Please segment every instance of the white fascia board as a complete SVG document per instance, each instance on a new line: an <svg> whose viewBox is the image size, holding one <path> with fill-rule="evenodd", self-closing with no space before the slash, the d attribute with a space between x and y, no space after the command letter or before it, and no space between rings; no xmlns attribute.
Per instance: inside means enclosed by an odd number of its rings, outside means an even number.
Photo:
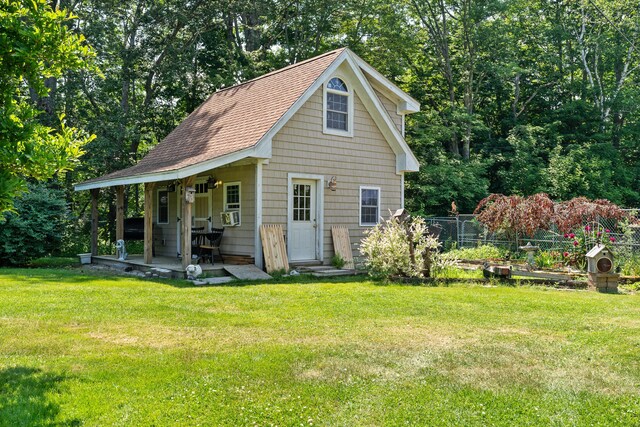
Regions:
<svg viewBox="0 0 640 427"><path fill-rule="evenodd" d="M321 75L317 78L315 82L308 87L305 91L289 109L272 127L260 140L257 145L259 146L264 143L265 140L268 140L268 144L271 145L271 140L304 104L323 84L327 77L333 74L346 58L348 58L348 49L345 49Z"/></svg>
<svg viewBox="0 0 640 427"><path fill-rule="evenodd" d="M350 56L362 70L372 77L375 81L377 86L379 86L389 92L394 94L395 96L403 101L402 109L399 103L398 105L398 114L404 114L416 112L420 111L420 103L405 92L399 88L380 73L368 64L352 51L348 50Z"/></svg>
<svg viewBox="0 0 640 427"><path fill-rule="evenodd" d="M270 139L267 147L262 147L256 146L203 162L176 170L109 179L95 182L75 184L74 190L77 191L109 187L119 185L124 185L166 181L185 178L191 176L229 164L249 157L262 158L270 158L271 154Z"/></svg>
<svg viewBox="0 0 640 427"><path fill-rule="evenodd" d="M352 59L348 57L347 62L360 82L367 95L365 98L361 98L367 109L394 151L396 155L396 173L400 174L404 172L413 172L419 170L419 163L399 131L391 119L389 115L366 78L358 66ZM372 104L370 109L367 104Z"/></svg>

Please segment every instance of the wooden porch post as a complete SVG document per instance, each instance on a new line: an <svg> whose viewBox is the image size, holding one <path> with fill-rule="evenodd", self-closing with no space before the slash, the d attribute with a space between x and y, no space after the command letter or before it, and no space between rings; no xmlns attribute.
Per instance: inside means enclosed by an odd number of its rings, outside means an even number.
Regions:
<svg viewBox="0 0 640 427"><path fill-rule="evenodd" d="M192 202L187 201L186 197L187 189L193 187L195 183L195 175L182 179L182 186L183 190L182 199L182 228L181 232L182 240L181 244L182 254L182 267L185 268L191 263L191 258L192 254L191 250L192 230L191 224L192 210Z"/></svg>
<svg viewBox="0 0 640 427"><path fill-rule="evenodd" d="M92 256L98 255L98 207L99 189L90 189L91 195L91 252Z"/></svg>
<svg viewBox="0 0 640 427"><path fill-rule="evenodd" d="M116 186L116 241L119 240L124 239L124 185Z"/></svg>
<svg viewBox="0 0 640 427"><path fill-rule="evenodd" d="M153 191L155 187L155 183L145 183L144 216L144 260L145 264L152 264L153 231Z"/></svg>

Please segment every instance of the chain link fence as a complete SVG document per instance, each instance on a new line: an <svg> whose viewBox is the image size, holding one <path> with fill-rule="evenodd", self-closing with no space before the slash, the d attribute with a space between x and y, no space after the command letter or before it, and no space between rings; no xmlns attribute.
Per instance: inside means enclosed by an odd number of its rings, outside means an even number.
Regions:
<svg viewBox="0 0 640 427"><path fill-rule="evenodd" d="M492 233L476 219L474 214L463 214L453 217L429 217L425 219L432 233L438 235L445 250L455 247L459 248L472 247L488 244L510 250L517 250L519 246L529 242L543 250L555 250L562 251L570 249L573 244L573 239L567 237L554 226L549 230L540 230L531 238L524 236L508 236L504 233ZM597 221L587 224L596 235L600 232L613 239L609 244L620 249L633 252L640 251L640 226L633 225L625 226L612 219L602 218ZM584 241L586 245L593 246L596 242L596 238L591 241ZM635 211L629 210L635 216Z"/></svg>

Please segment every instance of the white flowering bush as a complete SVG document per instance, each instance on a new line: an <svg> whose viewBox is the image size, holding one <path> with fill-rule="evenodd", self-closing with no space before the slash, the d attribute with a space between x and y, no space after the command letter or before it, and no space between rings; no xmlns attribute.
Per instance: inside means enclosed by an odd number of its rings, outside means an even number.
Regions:
<svg viewBox="0 0 640 427"><path fill-rule="evenodd" d="M402 221L392 218L384 221L366 232L366 237L361 241L360 250L365 259L365 264L371 275L381 277L399 276L420 278L429 276L429 272L433 265L433 258L440 244L436 238L429 234L424 219L417 217L412 218Z"/></svg>

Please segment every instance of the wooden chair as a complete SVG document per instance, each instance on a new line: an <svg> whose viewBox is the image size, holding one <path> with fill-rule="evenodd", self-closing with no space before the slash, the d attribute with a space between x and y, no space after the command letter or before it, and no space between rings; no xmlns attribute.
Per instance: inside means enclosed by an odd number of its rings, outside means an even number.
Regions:
<svg viewBox="0 0 640 427"><path fill-rule="evenodd" d="M220 258L224 264L224 259L221 253L220 248L221 241L224 233L224 228L217 229L213 227L211 232L206 234L207 239L209 240L209 244L203 244L199 247L204 250L211 250L211 263L214 264L214 251L217 250Z"/></svg>
<svg viewBox="0 0 640 427"><path fill-rule="evenodd" d="M206 243L206 234L204 233L205 227L192 227L191 250L192 256L196 254L198 261L202 258L202 245Z"/></svg>

